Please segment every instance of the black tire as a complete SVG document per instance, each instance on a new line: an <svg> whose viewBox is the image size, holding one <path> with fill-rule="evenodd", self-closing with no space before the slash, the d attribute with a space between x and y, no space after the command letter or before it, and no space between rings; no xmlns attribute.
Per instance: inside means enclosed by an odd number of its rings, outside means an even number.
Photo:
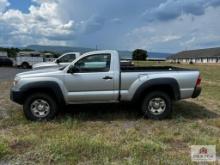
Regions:
<svg viewBox="0 0 220 165"><path fill-rule="evenodd" d="M13 67L13 63L12 60L9 64L10 67Z"/></svg>
<svg viewBox="0 0 220 165"><path fill-rule="evenodd" d="M22 63L21 67L24 69L28 69L30 67L28 63L27 62L23 62L25 63Z"/></svg>
<svg viewBox="0 0 220 165"><path fill-rule="evenodd" d="M147 96L143 99L141 108L142 112L145 115L143 116L151 119L158 120L164 119L170 116L172 111L172 101L169 95L164 92L158 91L154 91L150 93L146 95ZM158 105L159 107L159 108L157 107Z"/></svg>
<svg viewBox="0 0 220 165"><path fill-rule="evenodd" d="M58 107L56 101L49 95L42 93L37 93L30 95L25 101L23 107L24 114L27 119L33 121L41 121L45 120L48 121L54 119L58 111ZM39 114L39 116L32 111L34 110L32 110L34 106L33 105L34 103L40 101L38 100L43 100L49 107L49 112L46 113L45 116L43 116ZM44 113L46 112L41 112ZM37 111L39 111L38 109Z"/></svg>

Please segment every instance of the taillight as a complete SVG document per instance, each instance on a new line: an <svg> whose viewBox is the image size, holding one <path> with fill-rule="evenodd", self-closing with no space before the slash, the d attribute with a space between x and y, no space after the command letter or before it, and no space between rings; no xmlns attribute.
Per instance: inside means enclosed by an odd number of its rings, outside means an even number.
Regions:
<svg viewBox="0 0 220 165"><path fill-rule="evenodd" d="M199 76L196 83L196 87L201 85L201 81L202 81L201 75L199 75Z"/></svg>

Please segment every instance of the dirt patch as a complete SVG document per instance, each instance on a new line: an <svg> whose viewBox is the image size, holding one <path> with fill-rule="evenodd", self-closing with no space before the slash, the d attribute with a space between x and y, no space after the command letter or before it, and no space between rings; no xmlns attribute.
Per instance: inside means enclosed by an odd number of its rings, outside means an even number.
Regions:
<svg viewBox="0 0 220 165"><path fill-rule="evenodd" d="M211 81L203 80L202 83L210 85L212 85L220 87L220 83L219 85L220 82L218 81L215 82Z"/></svg>
<svg viewBox="0 0 220 165"><path fill-rule="evenodd" d="M17 153L24 153L25 152L27 148L31 147L31 143L25 141L21 141L16 140L12 141L10 145L8 146Z"/></svg>
<svg viewBox="0 0 220 165"><path fill-rule="evenodd" d="M169 143L171 147L177 150L183 149L187 149L188 148L187 144L178 139L176 139L174 140Z"/></svg>

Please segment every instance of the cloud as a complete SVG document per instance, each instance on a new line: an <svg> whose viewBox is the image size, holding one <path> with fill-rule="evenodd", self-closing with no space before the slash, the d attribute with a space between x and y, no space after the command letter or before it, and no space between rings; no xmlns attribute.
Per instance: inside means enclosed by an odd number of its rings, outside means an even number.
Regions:
<svg viewBox="0 0 220 165"><path fill-rule="evenodd" d="M39 1L39 5L35 6L35 5L30 6L28 14L22 13L21 11L12 9L6 11L0 15L0 33L2 34L2 38L4 38L4 45L14 45L16 40L16 45L26 45L29 43L40 43L43 41L50 43L54 42L59 44L59 40L61 44L63 44L63 40L67 41L73 37L75 33L75 22L72 20L65 21L59 16L58 12L58 4L54 2L45 1L47 2L41 3Z"/></svg>
<svg viewBox="0 0 220 165"><path fill-rule="evenodd" d="M46 3L57 3L61 0L32 0L32 2L39 4Z"/></svg>
<svg viewBox="0 0 220 165"><path fill-rule="evenodd" d="M175 19L185 14L186 15L191 15L198 16L203 15L205 14L205 10L209 7L216 7L220 6L220 1L218 0L208 0L210 1L204 0L166 0L166 2L162 3L157 7L150 10L148 9L145 11L143 15L147 20L152 21L158 20L159 21L167 21Z"/></svg>
<svg viewBox="0 0 220 165"><path fill-rule="evenodd" d="M0 0L0 13L4 12L9 5L10 7L10 2L9 4L8 0Z"/></svg>
<svg viewBox="0 0 220 165"><path fill-rule="evenodd" d="M99 30L104 26L105 20L105 19L99 16L92 16L87 19L89 20L81 21L80 22L78 25L78 29L79 29L81 33L85 34L95 32Z"/></svg>
<svg viewBox="0 0 220 165"><path fill-rule="evenodd" d="M61 1L57 0L33 0L34 4L29 7L29 13L22 13L21 11L13 9L6 10L6 11L0 14L0 31L4 45L10 45L15 44L20 46L26 45L30 43L35 44L41 43L42 41L50 43L59 43L63 44L74 43L76 38L83 35L87 35L95 32L99 30L104 26L105 20L103 17L96 15L91 15L85 19L76 21L72 18L66 19L60 12L60 5ZM5 0L0 0L5 7L9 3ZM17 37L19 39L13 39ZM3 45L1 41L0 43L2 45Z"/></svg>
<svg viewBox="0 0 220 165"><path fill-rule="evenodd" d="M159 0L153 1L139 0L138 2L131 0L92 0L31 0L32 4L29 8L28 12L14 9L10 9L8 0L0 0L0 45L13 46L24 46L30 44L45 44L93 47L97 44L100 49L129 49L144 48L148 50L159 51L173 52L187 48L196 48L220 44L219 33L220 25L219 19L220 13L220 0Z"/></svg>
<svg viewBox="0 0 220 165"><path fill-rule="evenodd" d="M121 19L116 17L117 18L114 18L110 19L111 24L112 23L117 23L115 24L119 23L118 24L122 23L122 20Z"/></svg>
<svg viewBox="0 0 220 165"><path fill-rule="evenodd" d="M1 34L5 34L6 35L5 39L7 39L3 42L8 42L9 45L11 41L14 36L15 36L21 40L16 44L21 45L26 44L30 41L36 43L43 38L47 38L48 39L52 38L56 36L56 38L60 37L64 37L73 35L73 31L72 31L74 23L73 21L63 22L56 14L56 4L52 3L45 3L38 6L40 7L31 6L29 10L30 10L30 14L25 14L21 12L18 10L9 10L1 15L0 20L2 23L4 28L0 31ZM11 31L8 30L11 29ZM27 40L24 39L26 38Z"/></svg>
<svg viewBox="0 0 220 165"><path fill-rule="evenodd" d="M195 16L189 15L185 15L181 16L181 20L179 19L174 19L174 20L158 22L158 21L136 28L134 30L127 34L127 45L130 49L134 49L139 47L145 49L152 51L171 52L175 52L187 49L193 49L209 47L216 46L220 46L220 31L217 29L220 29L219 15L220 7L209 7L204 11L204 15ZM192 21L192 16L194 18Z"/></svg>

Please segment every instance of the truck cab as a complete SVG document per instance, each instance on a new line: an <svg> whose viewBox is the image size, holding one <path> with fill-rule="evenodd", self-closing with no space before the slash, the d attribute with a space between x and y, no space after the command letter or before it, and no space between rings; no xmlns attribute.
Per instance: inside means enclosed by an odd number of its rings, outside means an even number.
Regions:
<svg viewBox="0 0 220 165"><path fill-rule="evenodd" d="M119 93L119 82L120 66L119 57L117 51L96 51L94 52L90 52L83 55L77 60L76 60L69 66L64 69L65 74L64 77L64 83L66 88L68 92L67 97L67 102L72 103L86 103L113 102L117 102Z"/></svg>

